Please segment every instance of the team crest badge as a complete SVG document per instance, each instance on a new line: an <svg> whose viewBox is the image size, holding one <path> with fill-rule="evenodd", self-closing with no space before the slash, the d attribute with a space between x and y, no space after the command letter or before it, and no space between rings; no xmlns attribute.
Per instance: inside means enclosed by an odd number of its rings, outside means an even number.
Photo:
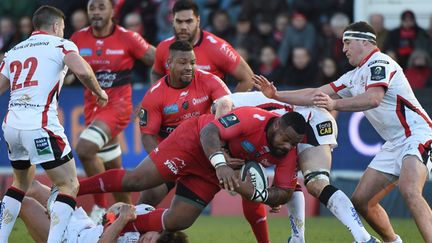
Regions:
<svg viewBox="0 0 432 243"><path fill-rule="evenodd" d="M386 75L385 68L384 66L374 66L370 68L371 72L371 80L374 81L378 81L384 79L385 79Z"/></svg>
<svg viewBox="0 0 432 243"><path fill-rule="evenodd" d="M96 54L97 56L101 56L102 55L102 51L103 50L100 49L96 50Z"/></svg>
<svg viewBox="0 0 432 243"><path fill-rule="evenodd" d="M183 109L187 110L189 106L189 105L188 101L185 101L182 105Z"/></svg>

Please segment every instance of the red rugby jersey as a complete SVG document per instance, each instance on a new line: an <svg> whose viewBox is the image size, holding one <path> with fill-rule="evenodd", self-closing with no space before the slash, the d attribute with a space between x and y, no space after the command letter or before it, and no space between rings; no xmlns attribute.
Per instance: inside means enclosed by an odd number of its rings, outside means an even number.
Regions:
<svg viewBox="0 0 432 243"><path fill-rule="evenodd" d="M169 86L166 76L161 79L157 82L148 90L141 103L140 120L140 129L142 133L154 135L158 134L159 142L166 137L182 122L192 117L197 117L203 114L209 114L213 101L230 93L229 89L221 79L210 73L197 69L196 68L194 77L191 83L186 87L177 89Z"/></svg>
<svg viewBox="0 0 432 243"><path fill-rule="evenodd" d="M197 67L202 70L207 71L221 78L223 78L226 73L231 73L236 69L240 62L240 56L229 43L209 32L201 30L198 42L194 45L193 49L196 57ZM156 48L155 61L153 67L154 71L160 74L168 74L169 71L167 61L169 54L169 46L176 41L175 35L161 42Z"/></svg>

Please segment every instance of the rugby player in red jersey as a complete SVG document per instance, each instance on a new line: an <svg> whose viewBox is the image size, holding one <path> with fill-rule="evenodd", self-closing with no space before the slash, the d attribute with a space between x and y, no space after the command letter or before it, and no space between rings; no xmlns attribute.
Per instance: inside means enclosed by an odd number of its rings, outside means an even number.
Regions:
<svg viewBox="0 0 432 243"><path fill-rule="evenodd" d="M244 198L272 206L280 205L287 202L295 188L297 182L296 173L296 162L288 154L303 139L306 131L306 123L303 117L297 112L290 112L282 116L254 107L242 107L220 118L215 120L213 115L203 115L197 118L191 118L184 122L178 127L148 156L133 170L114 169L80 181L81 185L79 195L95 193L118 191L139 191L157 186L169 181L177 181L176 193L169 209L157 209L148 214L139 222L145 230L159 231L163 230L174 231L189 228L221 187L239 192ZM253 160L265 166L275 165L275 176L273 186L256 193L248 177L245 182L240 182L237 175L227 164L222 151L222 143L228 144L228 150L234 157L246 160ZM254 197L258 194L263 197Z"/></svg>
<svg viewBox="0 0 432 243"><path fill-rule="evenodd" d="M234 49L229 43L209 32L199 29L200 21L198 5L191 0L180 0L175 3L173 7L173 27L175 35L159 43L156 49L156 53L155 60L151 74L152 84L170 71L167 62L169 55L169 46L176 40L188 40L193 46L197 61L196 65L198 69L204 70L214 74L221 78L228 74L232 75L239 82L235 90L238 91L249 91L253 86L253 72L249 66L245 61Z"/></svg>
<svg viewBox="0 0 432 243"><path fill-rule="evenodd" d="M109 96L110 100L106 107L101 108L96 106L96 98L87 88L85 92L84 109L85 123L87 127L81 134L75 149L87 175L92 175L102 172L106 169L121 168L121 151L117 135L129 124L133 108L131 97L132 93L131 80L131 70L136 58L148 65L152 65L154 58L155 48L146 42L138 33L127 30L113 23L113 0L90 0L87 5L88 15L91 25L73 34L71 40L78 46L80 54L91 66L96 75L99 83ZM99 209L108 207L103 193L95 196L95 213L91 218L100 218L104 211ZM130 203L129 194L114 194L116 200Z"/></svg>

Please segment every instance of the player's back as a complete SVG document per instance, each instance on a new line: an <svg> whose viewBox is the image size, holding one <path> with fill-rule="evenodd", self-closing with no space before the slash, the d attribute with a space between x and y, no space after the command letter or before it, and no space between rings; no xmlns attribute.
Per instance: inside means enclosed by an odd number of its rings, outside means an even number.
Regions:
<svg viewBox="0 0 432 243"><path fill-rule="evenodd" d="M57 97L62 85L63 79L67 69L63 61L64 55L71 51L76 51L76 46L71 42L61 38L39 32L37 32L26 40L18 44L7 53L2 64L1 73L7 77L10 81L10 89L11 91L8 112L5 118L5 122L9 125L18 129L22 129L29 130L43 127L52 123L58 122L57 113Z"/></svg>

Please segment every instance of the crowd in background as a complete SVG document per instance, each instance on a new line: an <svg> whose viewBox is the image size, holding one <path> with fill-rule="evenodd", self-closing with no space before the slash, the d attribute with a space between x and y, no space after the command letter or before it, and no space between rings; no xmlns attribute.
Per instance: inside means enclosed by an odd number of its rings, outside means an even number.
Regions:
<svg viewBox="0 0 432 243"><path fill-rule="evenodd" d="M196 0L200 8L201 27L228 41L250 65L255 73L264 75L279 86L316 87L336 80L339 76L352 68L349 64L342 50L342 36L344 28L353 20L353 0L228 0ZM432 14L430 19L428 29L422 29L417 24L414 12L408 10L401 13L400 26L392 30L387 30L384 26L384 16L378 13L370 15L368 20L377 32L377 44L380 49L395 59L403 67L411 85L415 89L432 86ZM66 18L65 38L70 37L72 33L88 25L86 13L86 0L1 0L0 5L0 55L19 42L27 38L32 32L31 16L37 7L44 4L49 4L64 10ZM171 10L175 0L116 0L116 22L128 29L138 32L150 43L156 46L159 42L173 35ZM149 86L148 70L144 65L138 62L134 69L134 87ZM226 77L226 81L230 83L230 77Z"/></svg>

